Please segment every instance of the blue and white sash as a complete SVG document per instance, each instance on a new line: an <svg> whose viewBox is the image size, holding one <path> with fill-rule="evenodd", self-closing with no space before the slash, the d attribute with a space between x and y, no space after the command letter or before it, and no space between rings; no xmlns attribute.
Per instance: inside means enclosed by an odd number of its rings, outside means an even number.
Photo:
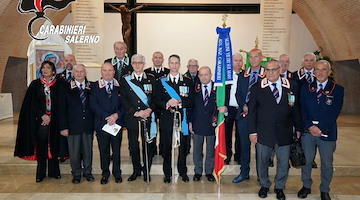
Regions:
<svg viewBox="0 0 360 200"><path fill-rule="evenodd" d="M146 106L150 107L148 103L148 98L147 96L141 88L130 81L130 77L132 76L126 76L125 79L129 85L135 93ZM150 140L156 137L157 128L156 127L155 116L153 111L151 115L150 133Z"/></svg>
<svg viewBox="0 0 360 200"><path fill-rule="evenodd" d="M170 85L166 83L167 77L165 77L160 79L163 86L170 96L172 98L176 99L181 100L180 96L178 94ZM181 131L183 134L184 135L188 135L188 126L186 116L186 108L182 108L183 114L183 116L181 126Z"/></svg>

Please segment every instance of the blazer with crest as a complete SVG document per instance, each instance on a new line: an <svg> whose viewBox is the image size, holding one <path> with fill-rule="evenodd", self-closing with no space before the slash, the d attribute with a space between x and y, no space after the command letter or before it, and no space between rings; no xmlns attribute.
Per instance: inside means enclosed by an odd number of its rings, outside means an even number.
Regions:
<svg viewBox="0 0 360 200"><path fill-rule="evenodd" d="M277 103L269 85L268 80L265 78L251 87L251 97L248 104L249 109L248 116L248 128L249 134L257 133L258 138L258 142L269 147L274 147L276 143L280 146L292 144L294 134L294 127L296 131L301 131L302 127L300 109L299 107L298 90L296 83L291 82L287 79L281 78L282 95L279 103Z"/></svg>
<svg viewBox="0 0 360 200"><path fill-rule="evenodd" d="M189 122L192 122L193 132L194 130L195 134L206 136L211 136L215 134L215 129L214 125L216 125L217 121L217 117L218 111L217 113L216 98L216 94L214 84L212 81L212 88L210 94L209 100L207 105L204 105L205 101L204 103L203 97L204 95L202 91L202 84L200 83L196 83L194 87L194 100L192 108L189 111Z"/></svg>
<svg viewBox="0 0 360 200"><path fill-rule="evenodd" d="M76 84L74 80L72 80L68 83L63 84L60 89L59 104L59 126L60 130L69 129L69 135L79 135L84 133L88 134L92 134L94 130L93 123L93 114L90 108L90 82L86 80L85 83L85 87L84 92L87 99L84 106L83 105L80 98L80 91Z"/></svg>
<svg viewBox="0 0 360 200"><path fill-rule="evenodd" d="M154 91L156 87L155 79L152 74L148 74L144 72L140 82L136 79L133 73L130 75L125 75L120 81L121 90L120 91L120 99L125 111L124 122L126 127L133 129L138 129L138 121L141 118L134 117L135 112L149 108L149 107L145 105L133 90L125 79L125 77L130 76L130 81L142 89L147 96L149 106L154 112L156 108L153 102Z"/></svg>
<svg viewBox="0 0 360 200"><path fill-rule="evenodd" d="M344 88L329 79L327 83L323 90L322 95L319 99L319 104L317 98L317 82L315 81L310 84L306 85L302 88L300 97L302 118L304 123L304 129L306 130L313 125L316 125L323 133L329 137L320 137L320 139L330 141L337 141L337 125L336 121L339 114L341 110L343 104L344 92Z"/></svg>

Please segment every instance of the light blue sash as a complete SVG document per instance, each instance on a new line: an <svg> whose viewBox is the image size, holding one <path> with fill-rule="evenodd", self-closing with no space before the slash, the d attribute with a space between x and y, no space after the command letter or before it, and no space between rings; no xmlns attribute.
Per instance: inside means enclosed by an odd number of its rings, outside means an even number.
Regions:
<svg viewBox="0 0 360 200"><path fill-rule="evenodd" d="M130 79L131 76L126 76L125 79L129 85L135 93L146 106L150 107L148 103L148 98L147 96L140 87L131 82ZM155 116L153 111L151 115L150 133L150 139L152 139L156 137L157 128L156 127Z"/></svg>
<svg viewBox="0 0 360 200"><path fill-rule="evenodd" d="M176 99L181 100L180 96L177 93L170 85L166 83L167 77L165 77L160 79L163 86L170 96L172 98ZM184 135L188 135L188 126L186 116L186 108L184 108L182 109L183 113L183 118L181 126L181 131L183 134Z"/></svg>

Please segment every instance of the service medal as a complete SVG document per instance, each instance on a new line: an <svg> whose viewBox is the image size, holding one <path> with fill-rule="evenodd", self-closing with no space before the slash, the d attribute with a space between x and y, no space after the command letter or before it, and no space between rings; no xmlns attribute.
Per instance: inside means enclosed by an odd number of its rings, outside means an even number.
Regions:
<svg viewBox="0 0 360 200"><path fill-rule="evenodd" d="M288 102L289 106L293 107L295 102L295 95L291 92L289 93L288 94Z"/></svg>
<svg viewBox="0 0 360 200"><path fill-rule="evenodd" d="M326 102L325 100L326 105L332 105L332 102L333 96L328 96L330 95L326 96Z"/></svg>

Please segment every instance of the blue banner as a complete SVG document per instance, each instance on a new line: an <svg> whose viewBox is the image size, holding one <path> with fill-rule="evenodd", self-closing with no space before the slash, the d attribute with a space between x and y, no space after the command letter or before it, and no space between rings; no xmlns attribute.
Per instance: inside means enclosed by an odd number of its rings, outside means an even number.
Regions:
<svg viewBox="0 0 360 200"><path fill-rule="evenodd" d="M215 86L218 86L223 85L233 80L232 63L232 51L231 42L230 38L229 33L231 29L230 27L226 28L221 28L217 27L216 31L219 36L218 39L217 49L216 62L214 77Z"/></svg>

